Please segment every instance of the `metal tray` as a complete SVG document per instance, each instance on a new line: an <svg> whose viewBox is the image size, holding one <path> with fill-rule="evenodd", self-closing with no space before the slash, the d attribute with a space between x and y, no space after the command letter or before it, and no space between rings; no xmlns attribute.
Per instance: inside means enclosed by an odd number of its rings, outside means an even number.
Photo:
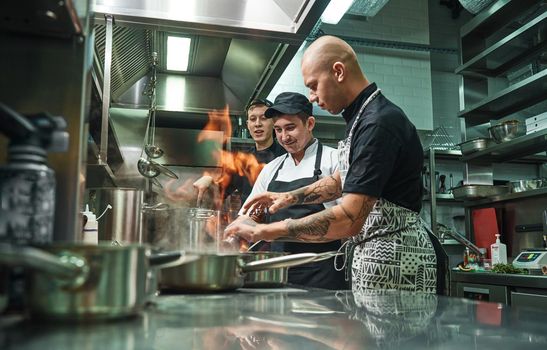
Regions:
<svg viewBox="0 0 547 350"><path fill-rule="evenodd" d="M463 186L456 187L452 190L455 199L476 199L490 197L507 193L509 192L509 188L506 186L480 185L465 185Z"/></svg>
<svg viewBox="0 0 547 350"><path fill-rule="evenodd" d="M489 145L491 141L491 139L487 138L478 138L476 139L470 140L462 143L459 145L461 150L462 155L466 155L482 150L486 149Z"/></svg>

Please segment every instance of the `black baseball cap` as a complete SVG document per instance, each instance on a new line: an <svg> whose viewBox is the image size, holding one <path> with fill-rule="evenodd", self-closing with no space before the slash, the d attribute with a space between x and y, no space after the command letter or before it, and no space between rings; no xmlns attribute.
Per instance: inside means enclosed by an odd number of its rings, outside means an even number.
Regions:
<svg viewBox="0 0 547 350"><path fill-rule="evenodd" d="M267 99L263 98L256 98L258 99L254 99L246 106L245 110L247 111L252 107L258 105L263 105L267 107L271 107L273 104L272 102Z"/></svg>
<svg viewBox="0 0 547 350"><path fill-rule="evenodd" d="M313 113L312 103L308 99L307 97L299 93L293 92L285 92L278 95L275 99L273 106L269 107L265 112L265 118L271 118L283 114L295 115L301 113L301 112L311 116Z"/></svg>

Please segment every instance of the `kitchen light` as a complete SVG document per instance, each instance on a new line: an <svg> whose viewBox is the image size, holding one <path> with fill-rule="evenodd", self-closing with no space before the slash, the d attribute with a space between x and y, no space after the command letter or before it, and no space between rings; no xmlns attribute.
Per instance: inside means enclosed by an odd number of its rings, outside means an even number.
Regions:
<svg viewBox="0 0 547 350"><path fill-rule="evenodd" d="M191 39L186 37L168 36L167 39L167 70L178 71L187 71L189 60L190 47L191 43Z"/></svg>
<svg viewBox="0 0 547 350"><path fill-rule="evenodd" d="M386 4L389 0L356 0L349 10L348 13L362 16L371 17L375 16Z"/></svg>
<svg viewBox="0 0 547 350"><path fill-rule="evenodd" d="M333 24L337 24L355 0L331 0L321 17L321 21L324 23Z"/></svg>

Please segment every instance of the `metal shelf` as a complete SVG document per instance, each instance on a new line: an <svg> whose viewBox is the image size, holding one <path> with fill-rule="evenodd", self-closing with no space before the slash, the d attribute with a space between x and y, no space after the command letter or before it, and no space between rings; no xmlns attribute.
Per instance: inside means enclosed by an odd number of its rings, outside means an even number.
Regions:
<svg viewBox="0 0 547 350"><path fill-rule="evenodd" d="M460 32L461 38L477 36L484 38L492 34L505 24L538 2L535 0L499 0L487 9L479 13L470 21L461 27Z"/></svg>
<svg viewBox="0 0 547 350"><path fill-rule="evenodd" d="M436 159L453 160L458 160L462 155L461 151L459 150L444 150L428 149L424 151L424 158L429 158L430 153L433 151Z"/></svg>
<svg viewBox="0 0 547 350"><path fill-rule="evenodd" d="M538 73L495 94L459 113L457 117L466 118L466 122L469 126L482 124L494 119L499 119L505 116L533 105L545 99L547 95L547 69Z"/></svg>
<svg viewBox="0 0 547 350"><path fill-rule="evenodd" d="M436 194L435 197L437 202L445 202L449 203L454 202L454 203L458 202L462 202L462 200L456 199L454 198L452 194ZM424 195L422 199L424 201L430 201L431 199L429 195Z"/></svg>
<svg viewBox="0 0 547 350"><path fill-rule="evenodd" d="M520 137L514 139L510 141L491 146L484 150L473 153L462 157L460 160L464 162L472 161L501 162L506 162L518 159L538 153L547 150L547 129L545 129L540 131ZM547 157L531 157L528 162L535 163L542 163L547 162Z"/></svg>
<svg viewBox="0 0 547 350"><path fill-rule="evenodd" d="M525 199L534 197L543 196L547 195L547 187L523 192L513 193L509 193L497 196L482 199L473 201L464 201L464 207L473 207L489 205L496 203L505 202L514 200Z"/></svg>
<svg viewBox="0 0 547 350"><path fill-rule="evenodd" d="M506 72L510 69L518 67L518 65L530 60L530 57L538 56L545 51L547 41L543 40L541 42L534 44L534 39L547 23L547 11L531 21L488 48L459 67L455 71L456 74L460 74L474 76L498 76Z"/></svg>

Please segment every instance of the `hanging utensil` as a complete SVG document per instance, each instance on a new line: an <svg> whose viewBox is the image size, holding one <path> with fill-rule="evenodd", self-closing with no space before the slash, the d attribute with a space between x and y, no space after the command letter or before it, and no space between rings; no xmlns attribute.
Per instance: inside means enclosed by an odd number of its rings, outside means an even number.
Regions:
<svg viewBox="0 0 547 350"><path fill-rule="evenodd" d="M145 177L149 178L153 178L157 177L160 173L160 170L156 167L154 162L148 159L141 157L138 161L137 166L139 173Z"/></svg>
<svg viewBox="0 0 547 350"><path fill-rule="evenodd" d="M152 105L149 112L149 119L150 123L149 138L148 143L144 147L145 152L149 157L154 159L159 158L163 156L164 152L159 146L155 145L156 116L155 97L155 91L152 97Z"/></svg>

